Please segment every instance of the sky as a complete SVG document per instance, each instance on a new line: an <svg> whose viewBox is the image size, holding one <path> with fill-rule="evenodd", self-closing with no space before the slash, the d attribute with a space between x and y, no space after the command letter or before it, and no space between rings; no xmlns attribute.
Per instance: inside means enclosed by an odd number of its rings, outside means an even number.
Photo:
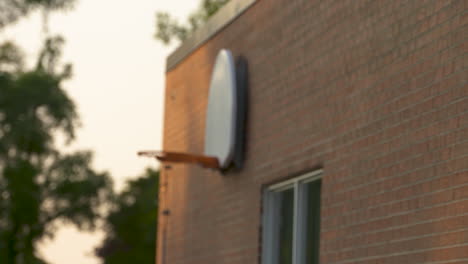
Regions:
<svg viewBox="0 0 468 264"><path fill-rule="evenodd" d="M65 152L80 149L92 149L95 153L94 168L109 171L113 177L115 186L118 190L122 188L126 179L138 176L148 166L157 167L157 162L136 156L138 150L159 150L162 144L162 125L165 65L166 57L176 48L175 44L166 47L154 40L156 11L166 11L181 20L187 17L189 13L197 8L199 1L191 0L140 0L136 1L110 0L79 0L74 9L68 12L51 14L49 22L50 33L63 35L66 40L63 61L73 63L73 79L65 84L66 90L76 103L81 119L82 127L78 130L76 143L62 148ZM52 264L94 264L100 262L92 256L92 251L104 236L101 232L89 233L81 233L69 226L61 226L53 240L44 241L40 247L42 256ZM13 40L23 48L28 58L35 58L43 37L41 33L42 25L40 14L35 13L0 33L0 40L9 39Z"/></svg>

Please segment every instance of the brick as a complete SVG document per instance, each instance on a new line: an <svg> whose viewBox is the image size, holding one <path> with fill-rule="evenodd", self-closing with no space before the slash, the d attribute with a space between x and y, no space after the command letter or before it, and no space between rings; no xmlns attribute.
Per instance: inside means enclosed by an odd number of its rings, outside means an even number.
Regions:
<svg viewBox="0 0 468 264"><path fill-rule="evenodd" d="M264 187L318 167L323 168L322 195L321 263L400 264L410 263L459 264L468 262L468 133L467 38L467 1L455 0L371 0L313 1L259 0L243 14L197 49L166 74L164 149L198 153L203 153L204 141L205 112L213 62L220 48L229 48L235 56L243 55L249 62L249 94L246 161L242 171L225 175L193 166L176 164L163 169L160 196L160 211L170 209L170 215L159 214L158 264L214 263L251 264L261 263L261 213L262 191Z"/></svg>

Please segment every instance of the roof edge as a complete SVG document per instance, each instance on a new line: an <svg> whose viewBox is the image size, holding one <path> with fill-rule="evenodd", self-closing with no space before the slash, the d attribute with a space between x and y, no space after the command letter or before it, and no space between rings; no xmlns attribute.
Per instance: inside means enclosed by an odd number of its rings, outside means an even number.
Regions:
<svg viewBox="0 0 468 264"><path fill-rule="evenodd" d="M197 30L174 51L167 57L166 64L166 73L174 68L196 49L203 44L213 36L234 20L258 0L231 0L207 21L202 27Z"/></svg>

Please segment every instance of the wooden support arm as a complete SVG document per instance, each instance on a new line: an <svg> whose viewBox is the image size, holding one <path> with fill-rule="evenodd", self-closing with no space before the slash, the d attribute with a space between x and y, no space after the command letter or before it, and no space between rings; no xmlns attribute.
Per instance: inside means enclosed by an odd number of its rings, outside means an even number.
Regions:
<svg viewBox="0 0 468 264"><path fill-rule="evenodd" d="M157 151L141 151L137 153L140 156L154 157L155 158L162 162L167 162L188 163L192 163L200 165L205 168L220 169L219 163L217 158L208 156L192 154L175 152Z"/></svg>

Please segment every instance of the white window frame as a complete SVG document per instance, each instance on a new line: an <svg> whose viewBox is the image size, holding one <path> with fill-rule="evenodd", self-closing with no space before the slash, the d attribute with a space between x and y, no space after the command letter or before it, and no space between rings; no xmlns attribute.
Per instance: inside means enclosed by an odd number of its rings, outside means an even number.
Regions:
<svg viewBox="0 0 468 264"><path fill-rule="evenodd" d="M305 224L304 210L300 208L306 205L305 198L306 200L305 184L322 179L323 170L317 170L286 181L270 186L264 190L263 197L263 217L262 221L263 226L262 230L262 264L278 264L274 248L275 242L278 238L278 233L276 229L278 217L278 212L277 208L278 204L278 198L277 193L288 189L294 189L294 205L293 228L293 242L292 240L293 256L292 263L297 264L304 263L305 254L304 250L305 240L305 232L300 232ZM297 245L301 242L300 246Z"/></svg>

